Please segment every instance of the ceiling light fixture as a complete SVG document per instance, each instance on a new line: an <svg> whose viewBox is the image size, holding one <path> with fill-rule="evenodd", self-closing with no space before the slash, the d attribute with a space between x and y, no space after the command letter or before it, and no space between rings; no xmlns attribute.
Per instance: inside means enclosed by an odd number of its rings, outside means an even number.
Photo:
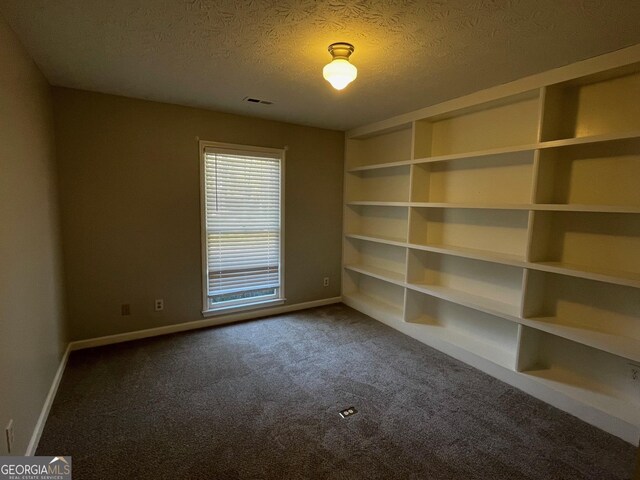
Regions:
<svg viewBox="0 0 640 480"><path fill-rule="evenodd" d="M340 42L329 45L328 50L334 59L323 68L323 76L336 90L342 90L357 77L357 68L349 62L349 56L354 52L354 46L348 43Z"/></svg>

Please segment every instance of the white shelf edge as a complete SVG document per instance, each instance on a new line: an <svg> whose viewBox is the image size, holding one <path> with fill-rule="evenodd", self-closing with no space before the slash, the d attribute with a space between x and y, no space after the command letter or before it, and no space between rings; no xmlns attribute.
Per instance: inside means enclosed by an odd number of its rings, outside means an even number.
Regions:
<svg viewBox="0 0 640 480"><path fill-rule="evenodd" d="M563 264L559 262L527 262L527 268L551 273L555 273L584 279L597 281L629 287L640 288L640 275L624 275L625 272L612 272L608 273L598 269L591 269L575 265Z"/></svg>
<svg viewBox="0 0 640 480"><path fill-rule="evenodd" d="M596 135L544 141L539 143L538 148L542 149L555 148L576 145L582 145L608 142L612 141L625 140L640 138L640 131L635 130L633 131L621 132L617 133Z"/></svg>
<svg viewBox="0 0 640 480"><path fill-rule="evenodd" d="M427 245L408 243L407 247L415 249L427 251L477 260L489 261L490 262L519 267L526 267L527 263L523 257L513 255L496 253L488 251L441 245Z"/></svg>
<svg viewBox="0 0 640 480"><path fill-rule="evenodd" d="M640 340L636 340L631 338L588 329L555 322L555 317L533 317L517 319L519 322L526 326L599 350L636 362L640 362Z"/></svg>
<svg viewBox="0 0 640 480"><path fill-rule="evenodd" d="M533 209L531 204L493 204L471 203L459 203L437 202L409 202L411 207L420 208L428 208L469 209L505 210L531 210Z"/></svg>
<svg viewBox="0 0 640 480"><path fill-rule="evenodd" d="M398 167L409 166L416 162L413 160L400 160L402 161L389 162L360 166L347 169L347 173L355 173L381 169L394 168Z"/></svg>
<svg viewBox="0 0 640 480"><path fill-rule="evenodd" d="M404 207L408 207L410 202L400 201L376 201L361 200L357 201L347 201L345 205L360 206L383 206Z"/></svg>
<svg viewBox="0 0 640 480"><path fill-rule="evenodd" d="M530 151L533 152L538 146L537 142L531 144L493 148L484 150L440 155L420 158L413 161L415 164L432 163L443 162L464 159L480 158L486 156L503 155L513 153L518 153Z"/></svg>
<svg viewBox="0 0 640 480"><path fill-rule="evenodd" d="M640 206L638 207L619 205L605 205L595 204L591 205L587 204L532 204L531 210L548 211L586 212L589 213L627 213L636 214L640 213Z"/></svg>
<svg viewBox="0 0 640 480"><path fill-rule="evenodd" d="M464 209L502 210L543 211L575 212L582 213L611 213L640 214L640 207L627 206L607 205L565 204L518 204L482 203L466 203L432 202L396 201L353 200L345 202L347 206L383 206L404 207L423 208Z"/></svg>
<svg viewBox="0 0 640 480"><path fill-rule="evenodd" d="M367 266L350 264L345 264L343 268L362 274L403 287L405 288L404 275L391 271L379 268Z"/></svg>
<svg viewBox="0 0 640 480"><path fill-rule="evenodd" d="M403 247L407 247L407 242L403 240L399 239L395 239L390 237L378 237L359 234L349 233L351 234L344 234L345 238L349 238L371 242Z"/></svg>
<svg viewBox="0 0 640 480"><path fill-rule="evenodd" d="M597 213L623 213L640 214L640 207L609 205L564 204L542 204L538 203L534 204L529 203L525 204L475 203L426 202L409 202L409 207L424 208L447 208L501 210L524 210L547 211L588 212Z"/></svg>

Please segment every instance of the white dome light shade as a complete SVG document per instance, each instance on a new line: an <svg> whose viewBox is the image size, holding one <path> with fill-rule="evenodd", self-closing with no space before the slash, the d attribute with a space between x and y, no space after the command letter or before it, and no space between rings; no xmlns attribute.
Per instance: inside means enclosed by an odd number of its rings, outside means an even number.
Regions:
<svg viewBox="0 0 640 480"><path fill-rule="evenodd" d="M335 59L323 68L323 76L336 90L342 90L357 77L357 68L345 59Z"/></svg>
<svg viewBox="0 0 640 480"><path fill-rule="evenodd" d="M323 77L337 90L342 90L357 77L357 68L349 62L349 57L354 50L353 45L341 42L330 45L328 49L334 59L323 68Z"/></svg>

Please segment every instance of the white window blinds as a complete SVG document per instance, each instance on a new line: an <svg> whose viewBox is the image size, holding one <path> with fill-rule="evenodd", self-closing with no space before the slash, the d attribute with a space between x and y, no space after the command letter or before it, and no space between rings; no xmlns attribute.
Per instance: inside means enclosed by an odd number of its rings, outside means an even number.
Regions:
<svg viewBox="0 0 640 480"><path fill-rule="evenodd" d="M246 305L279 297L281 278L281 154L206 147L204 151L204 174L207 284L208 304L209 309Z"/></svg>

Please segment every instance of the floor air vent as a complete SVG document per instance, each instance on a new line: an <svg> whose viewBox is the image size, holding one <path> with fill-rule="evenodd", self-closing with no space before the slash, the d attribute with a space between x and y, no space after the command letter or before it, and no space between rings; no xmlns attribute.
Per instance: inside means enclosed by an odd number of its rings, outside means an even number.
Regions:
<svg viewBox="0 0 640 480"><path fill-rule="evenodd" d="M339 412L339 413L342 418L346 418L355 414L358 412L354 407L349 407L345 409Z"/></svg>

